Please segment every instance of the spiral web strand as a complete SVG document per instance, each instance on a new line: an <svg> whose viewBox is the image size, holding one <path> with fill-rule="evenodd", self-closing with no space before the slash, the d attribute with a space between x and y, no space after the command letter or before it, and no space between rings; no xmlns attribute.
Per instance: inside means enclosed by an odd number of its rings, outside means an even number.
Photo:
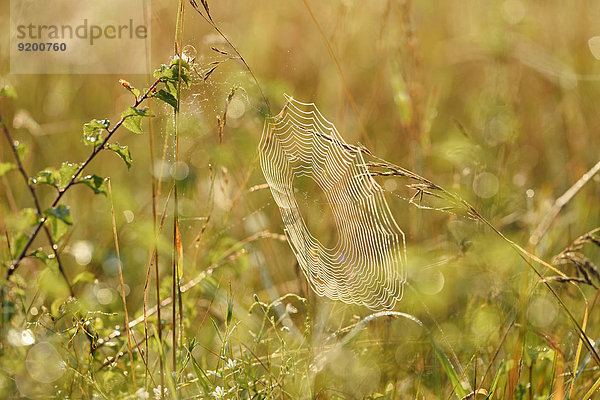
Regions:
<svg viewBox="0 0 600 400"><path fill-rule="evenodd" d="M360 149L345 142L333 124L325 119L314 104L303 103L286 96L288 101L280 113L266 122L260 144L260 161L263 173L281 213L284 226L284 232L301 268L312 288L318 295L351 304L363 305L374 310L392 309L401 298L406 277L406 256L404 234L395 221L385 200L383 190L369 173ZM300 212L295 193L294 178L307 177L315 182L323 192L332 212L337 233L337 242L330 248L323 245L309 230Z"/></svg>

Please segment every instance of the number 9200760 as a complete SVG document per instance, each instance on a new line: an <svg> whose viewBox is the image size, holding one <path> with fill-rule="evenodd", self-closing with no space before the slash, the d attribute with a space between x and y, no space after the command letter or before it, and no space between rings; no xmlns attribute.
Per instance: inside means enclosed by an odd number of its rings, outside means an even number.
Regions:
<svg viewBox="0 0 600 400"><path fill-rule="evenodd" d="M62 52L66 51L67 47L66 43L62 42L63 43L55 42L40 42L42 43L34 42L18 42L17 47L18 51L32 52L45 52L45 51L49 52L53 51L54 52Z"/></svg>

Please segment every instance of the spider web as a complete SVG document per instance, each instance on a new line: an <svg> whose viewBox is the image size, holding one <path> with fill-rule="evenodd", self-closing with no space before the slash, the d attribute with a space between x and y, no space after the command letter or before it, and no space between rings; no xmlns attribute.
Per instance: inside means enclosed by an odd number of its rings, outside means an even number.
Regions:
<svg viewBox="0 0 600 400"><path fill-rule="evenodd" d="M406 280L406 255L404 234L395 221L385 200L383 190L371 176L363 158L361 149L346 143L333 124L325 119L314 104L303 103L286 96L287 102L278 115L266 121L260 144L260 162L263 173L281 213L286 237L302 270L314 291L319 295L351 304L363 305L374 310L392 309L402 297L404 284ZM338 240L332 247L326 247L309 230L299 208L295 193L294 178L307 177L313 180L323 192L333 215Z"/></svg>

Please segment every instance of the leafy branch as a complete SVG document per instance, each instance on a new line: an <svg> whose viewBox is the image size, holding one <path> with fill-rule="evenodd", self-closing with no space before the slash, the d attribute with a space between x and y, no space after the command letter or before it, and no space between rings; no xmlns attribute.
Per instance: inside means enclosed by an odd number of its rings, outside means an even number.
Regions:
<svg viewBox="0 0 600 400"><path fill-rule="evenodd" d="M6 125L2 122L2 129L11 146L12 151L17 161L16 167L24 178L36 205L34 229L12 254L13 258L7 272L6 281L17 270L23 259L33 254L28 254L29 249L41 230L45 231L58 263L61 274L68 281L58 257L56 242L65 232L67 226L72 224L68 207L58 204L66 192L75 184L85 184L97 194L106 194L105 179L96 175L89 175L82 177L83 172L102 150L111 150L121 157L129 168L132 164L131 156L128 148L117 143L108 143L116 131L122 126L135 133L142 133L142 118L152 116L149 110L137 108L147 99L156 98L176 108L179 96L179 90L176 84L180 79L189 87L191 80L189 76L189 65L184 60L176 59L168 65L163 65L154 72L155 82L142 93L125 81L121 80L120 84L133 94L135 100L134 104L123 112L118 122L112 128L108 120L93 120L83 125L83 143L94 148L91 153L81 164L64 162L59 170L48 168L31 177L26 172L21 161L24 152L18 143L13 141ZM57 193L49 208L43 212L34 189L37 184L46 184L55 188ZM6 172L16 168L4 163L1 168ZM51 229L45 223L51 220Z"/></svg>
<svg viewBox="0 0 600 400"><path fill-rule="evenodd" d="M39 226L43 226L43 228L57 263L59 271L69 286L70 294L73 295L73 290L71 285L62 265L58 251L58 247L55 243L51 234L48 228L44 223L47 218L42 216L43 214L38 197L34 188L34 184L30 183L29 175L27 173L23 165L18 147L19 143L14 141L4 121L3 117L0 111L0 123L3 133L16 160L16 167L23 178L33 200L36 209L37 215L40 219ZM8 165L4 172L9 172Z"/></svg>

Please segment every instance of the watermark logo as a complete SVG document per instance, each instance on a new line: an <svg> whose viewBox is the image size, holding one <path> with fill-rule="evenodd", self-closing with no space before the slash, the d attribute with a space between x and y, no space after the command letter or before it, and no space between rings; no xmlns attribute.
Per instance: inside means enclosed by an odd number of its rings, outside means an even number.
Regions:
<svg viewBox="0 0 600 400"><path fill-rule="evenodd" d="M150 55L150 0L100 0L96 1L52 0L41 1L27 0L10 0L10 72L16 74L64 74L68 73L85 74L146 74L147 61Z"/></svg>

